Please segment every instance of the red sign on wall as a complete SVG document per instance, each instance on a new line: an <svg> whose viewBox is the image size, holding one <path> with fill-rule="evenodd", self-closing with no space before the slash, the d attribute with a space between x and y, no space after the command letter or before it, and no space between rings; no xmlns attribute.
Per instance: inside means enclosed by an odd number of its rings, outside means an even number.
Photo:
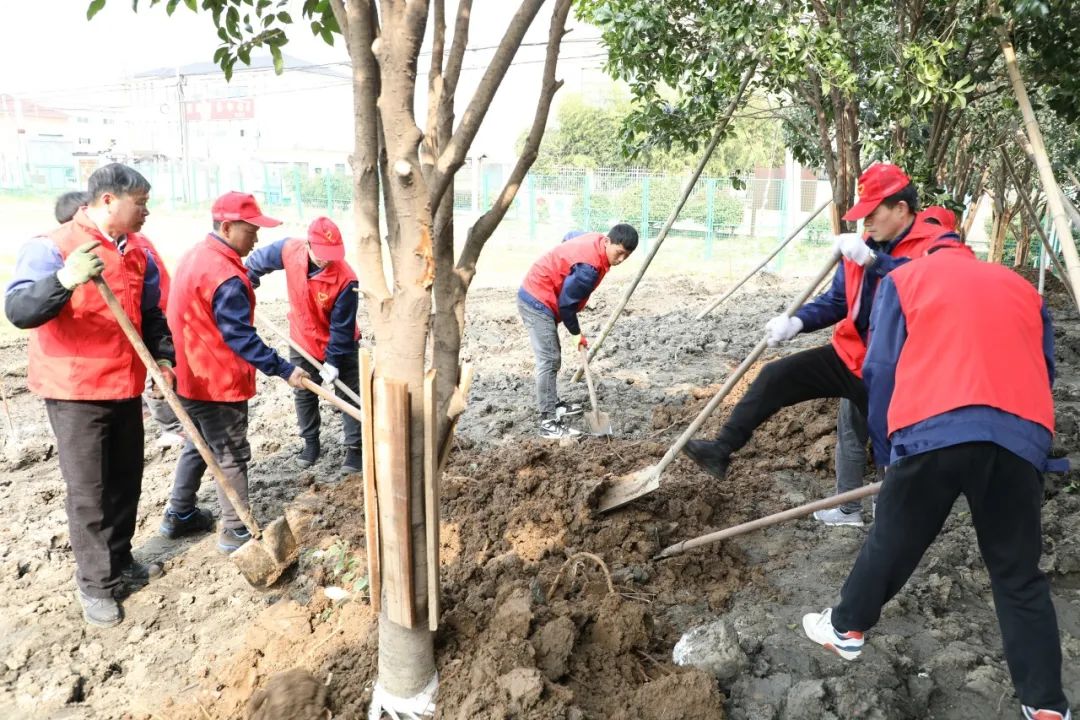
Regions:
<svg viewBox="0 0 1080 720"><path fill-rule="evenodd" d="M254 100L250 98L242 98L240 99L225 99L205 101L194 101L186 103L185 112L186 119L190 121L215 120L242 120L254 118Z"/></svg>

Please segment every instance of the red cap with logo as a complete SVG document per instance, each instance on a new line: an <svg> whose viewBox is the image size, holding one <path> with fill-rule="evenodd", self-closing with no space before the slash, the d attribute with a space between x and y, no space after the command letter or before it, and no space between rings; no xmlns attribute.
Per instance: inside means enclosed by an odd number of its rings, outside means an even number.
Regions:
<svg viewBox="0 0 1080 720"><path fill-rule="evenodd" d="M911 182L909 177L896 165L889 163L874 163L860 176L857 187L858 195L858 201L848 212L844 214L842 219L846 221L856 221L869 215L886 198L898 192L904 188Z"/></svg>
<svg viewBox="0 0 1080 720"><path fill-rule="evenodd" d="M264 216L253 195L233 191L220 196L214 203L212 209L212 218L216 221L243 221L262 228L276 227L282 224L280 220Z"/></svg>
<svg viewBox="0 0 1080 720"><path fill-rule="evenodd" d="M337 225L327 217L319 217L312 222L308 229L308 241L310 249L317 259L327 261L342 261L345 256L345 249L341 233Z"/></svg>
<svg viewBox="0 0 1080 720"><path fill-rule="evenodd" d="M957 219L954 212L942 206L931 206L918 213L918 219L925 221L933 221L948 230L956 230L957 224Z"/></svg>

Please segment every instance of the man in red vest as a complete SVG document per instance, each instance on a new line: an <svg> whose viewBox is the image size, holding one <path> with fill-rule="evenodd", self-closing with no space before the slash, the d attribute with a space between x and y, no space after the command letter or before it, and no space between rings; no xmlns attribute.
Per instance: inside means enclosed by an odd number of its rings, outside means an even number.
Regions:
<svg viewBox="0 0 1080 720"><path fill-rule="evenodd" d="M136 242L146 218L150 184L135 169L116 163L98 169L90 176L88 205L76 210L72 219L47 235L33 238L20 249L14 277L5 294L5 314L15 326L30 330L28 388L43 399L56 440L61 472L65 481L69 539L76 563L75 579L86 622L110 628L124 619L116 597L125 582L144 582L149 576L148 568L134 561L131 550L143 470L143 433L141 400L147 371L96 287L87 286L93 277L103 277L170 381L175 357L171 335L159 306L159 273L154 261Z"/></svg>
<svg viewBox="0 0 1080 720"><path fill-rule="evenodd" d="M159 429L160 435L155 444L160 448L183 446L184 440L182 425L149 376L148 375L143 398ZM154 262L158 272L160 295L159 306L163 314L166 310L167 300L170 289L170 275L155 246L146 236L139 233L133 233L128 236L129 247L139 247L145 250ZM54 209L56 220L61 225L71 221L80 208L87 206L92 199L88 192L78 191L71 191L58 196Z"/></svg>
<svg viewBox="0 0 1080 720"><path fill-rule="evenodd" d="M956 215L953 211L941 206L931 206L926 208L918 214L919 219L927 223L941 226L950 231L956 231L957 227L957 220Z"/></svg>
<svg viewBox="0 0 1080 720"><path fill-rule="evenodd" d="M309 225L307 239L284 239L253 252L244 263L253 287L257 288L263 275L278 270L285 270L289 305L289 330L291 339L322 364L321 373L295 349L290 350L290 362L312 374L319 373L323 382L333 390L334 381L339 379L354 392L359 393L358 332L357 324L358 282L354 272L345 260L345 249L340 229L328 218L320 216ZM300 467L310 467L318 460L321 448L319 434L321 423L318 395L301 388L294 391L299 430L305 445L297 460ZM341 469L345 474L362 472L360 422L342 412L345 454Z"/></svg>
<svg viewBox="0 0 1080 720"><path fill-rule="evenodd" d="M824 294L797 310L793 316L780 315L766 323L766 336L771 347L781 344L801 333L836 325L831 344L800 352L766 364L737 405L714 441L690 440L683 451L707 472L720 479L726 475L731 455L747 443L755 429L782 408L816 398L847 398L864 417L867 398L861 375L871 308L879 280L911 258L920 256L940 237L953 235L940 227L916 220L918 201L916 188L898 166L876 162L859 177L859 200L842 218L848 222L863 219L867 240L853 233L838 236L836 242L843 259L834 276L831 287ZM852 518L849 524L862 524L860 503L838 509ZM861 473L856 473L855 482L861 482Z"/></svg>
<svg viewBox="0 0 1080 720"><path fill-rule="evenodd" d="M280 226L280 221L264 216L252 195L232 191L216 199L212 209L213 232L184 255L174 276L167 316L176 342L177 393L239 498L246 504L248 495L247 469L251 454L247 436L249 399L255 395L255 370L284 379L291 387L300 387L309 374L282 358L258 336L253 325L255 296L241 259L252 251L260 228ZM169 539L213 529L213 514L196 506L196 495L207 466L189 438L179 456L172 492L158 532ZM250 535L219 486L218 497L222 518L217 549L230 554L250 539Z"/></svg>
<svg viewBox="0 0 1080 720"><path fill-rule="evenodd" d="M901 590L942 528L958 496L964 494L989 576L1007 662L1024 716L1030 720L1067 720L1071 714L1062 688L1060 639L1048 580L1040 570L1043 472L1067 470L1067 462L1048 460L1054 426L1054 407L1051 389L1054 376L1053 329L1045 304L1031 285L1009 269L977 260L968 246L947 241L886 277L880 285L871 323L871 339L863 370L869 394L869 421L875 456L888 462L876 518L835 607L802 618L807 636L849 660L861 654L865 633L878 622L883 605Z"/></svg>
<svg viewBox="0 0 1080 720"><path fill-rule="evenodd" d="M594 232L580 235L565 241L551 249L532 265L518 293L518 311L528 332L536 359L536 393L541 416L540 423L540 437L556 439L582 434L566 424L566 418L583 414L582 405L562 402L557 395L557 373L561 366L561 348L557 328L560 321L570 334L574 349L587 348L587 340L581 332L577 316L610 268L623 262L637 246L639 233L629 224L616 224L606 235Z"/></svg>

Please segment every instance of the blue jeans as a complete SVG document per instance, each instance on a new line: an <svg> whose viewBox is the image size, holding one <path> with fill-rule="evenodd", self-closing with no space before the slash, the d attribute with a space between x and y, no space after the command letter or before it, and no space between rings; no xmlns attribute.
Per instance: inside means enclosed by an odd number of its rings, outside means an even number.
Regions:
<svg viewBox="0 0 1080 720"><path fill-rule="evenodd" d="M841 398L837 419L837 443L835 453L836 479L836 494L858 489L862 486L867 463L868 426L866 417L856 404L845 398ZM862 503L858 501L842 504L841 509L849 513L861 510Z"/></svg>
<svg viewBox="0 0 1080 720"><path fill-rule="evenodd" d="M536 360L535 376L537 401L542 417L554 416L558 402L557 385L557 374L561 366L561 348L556 321L552 316L526 303L518 297L517 303L520 316L529 336Z"/></svg>

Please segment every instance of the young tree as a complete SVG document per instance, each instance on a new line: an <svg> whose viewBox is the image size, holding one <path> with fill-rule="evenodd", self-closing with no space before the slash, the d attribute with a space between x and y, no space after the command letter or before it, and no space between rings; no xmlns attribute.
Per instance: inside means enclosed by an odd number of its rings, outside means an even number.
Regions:
<svg viewBox="0 0 1080 720"><path fill-rule="evenodd" d="M438 437L447 442L446 408L457 384L466 295L482 249L511 204L541 142L553 96L562 84L554 77L571 0L548 0L550 15L544 68L532 125L517 162L494 204L469 230L461 254L455 259L452 216L454 174L461 166L516 53L545 0L521 0L479 84L456 125L458 86L472 18L472 0L458 0L452 36L447 33L446 0L302 0L302 21L329 44L343 37L353 76L355 146L351 161L353 180L353 213L359 248L361 285L375 332L376 375L408 383L410 393L412 517L402 521L412 527L414 605L417 617L427 617L428 579L423 481L423 383L433 290L435 306L433 365L437 368ZM211 12L221 43L214 57L228 79L237 62L247 64L255 48L268 48L278 72L283 70L282 50L291 32L306 32L287 10L288 0L183 0L188 9ZM435 675L433 639L425 623L412 629L389 620L385 608L379 620L379 687L392 698L407 699L429 687ZM430 23L432 46L424 128L415 113L418 59ZM380 198L384 207L394 287L386 285L380 233ZM149 0L149 5L162 4L171 15L181 0ZM92 0L87 11L88 20L105 5L106 0Z"/></svg>

